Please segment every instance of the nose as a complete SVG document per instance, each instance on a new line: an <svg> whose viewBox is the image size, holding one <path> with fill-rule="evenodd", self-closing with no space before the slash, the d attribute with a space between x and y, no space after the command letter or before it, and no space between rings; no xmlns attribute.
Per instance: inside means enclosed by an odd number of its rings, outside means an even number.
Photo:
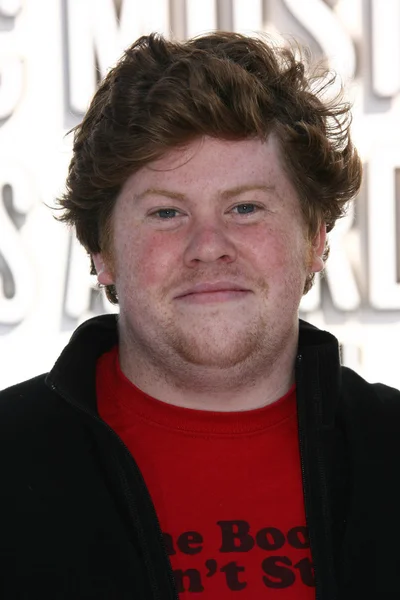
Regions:
<svg viewBox="0 0 400 600"><path fill-rule="evenodd" d="M236 247L225 228L224 224L215 221L197 222L191 229L189 238L184 255L184 261L187 266L192 267L202 263L210 263L218 261L226 263L230 263L236 261L237 252Z"/></svg>

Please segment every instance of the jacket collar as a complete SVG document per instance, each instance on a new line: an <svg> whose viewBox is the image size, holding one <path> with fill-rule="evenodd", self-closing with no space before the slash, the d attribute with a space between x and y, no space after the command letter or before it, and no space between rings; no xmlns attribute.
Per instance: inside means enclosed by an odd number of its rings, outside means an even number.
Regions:
<svg viewBox="0 0 400 600"><path fill-rule="evenodd" d="M97 413L96 387L96 367L97 359L104 353L111 349L118 341L117 314L97 316L86 321L75 330L69 342L65 347L52 369L46 377L46 384L57 391L74 405L88 409L92 412Z"/></svg>
<svg viewBox="0 0 400 600"><path fill-rule="evenodd" d="M77 405L84 405L91 411L96 412L96 364L99 357L118 343L118 316L113 314L97 316L86 321L76 329L67 345L62 352L46 379L47 385L56 389L63 396ZM340 383L339 378L339 357L338 342L332 334L321 330L304 321L300 320L297 362L301 369L303 377L309 387L310 381L318 383L306 392L315 394L318 387L318 395L329 400L320 403L321 426L329 427L332 423L334 416Z"/></svg>
<svg viewBox="0 0 400 600"><path fill-rule="evenodd" d="M302 382L302 391L306 402L314 407L318 416L318 426L324 428L333 427L338 403L340 397L341 379L339 348L338 340L330 333L319 329L304 321L300 320L298 353L297 360L297 375L301 374ZM298 380L298 389L301 384Z"/></svg>

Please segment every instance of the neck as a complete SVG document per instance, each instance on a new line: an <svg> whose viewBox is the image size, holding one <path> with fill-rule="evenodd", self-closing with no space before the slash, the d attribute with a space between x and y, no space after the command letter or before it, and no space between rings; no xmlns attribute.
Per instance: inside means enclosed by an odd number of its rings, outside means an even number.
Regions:
<svg viewBox="0 0 400 600"><path fill-rule="evenodd" d="M297 328L288 337L280 348L275 348L273 353L269 350L256 356L249 356L244 362L224 369L186 363L176 356L161 360L153 355L148 355L137 343L133 343L124 333L120 332L119 356L121 368L125 376L141 390L152 397L173 405L192 409L222 412L252 410L273 403L285 394L294 382L294 368L297 348L298 332Z"/></svg>

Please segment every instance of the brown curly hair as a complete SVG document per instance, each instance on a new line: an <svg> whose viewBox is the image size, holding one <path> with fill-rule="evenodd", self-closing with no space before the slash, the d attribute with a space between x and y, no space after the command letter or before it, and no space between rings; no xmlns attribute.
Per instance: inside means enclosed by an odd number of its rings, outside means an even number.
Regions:
<svg viewBox="0 0 400 600"><path fill-rule="evenodd" d="M58 207L64 210L60 219L75 227L78 239L90 254L101 252L107 254L111 247L111 217L115 201L123 185L130 175L151 161L159 158L168 150L202 136L233 140L252 138L266 139L272 131L277 138L286 170L296 188L310 239L316 234L321 223L325 222L329 232L360 187L362 171L361 162L350 138L350 106L339 97L332 100L322 99L335 77L320 69L311 73L307 56L296 58L295 48L278 47L266 38L246 36L231 32L215 32L182 42L170 41L157 34L140 37L124 54L100 85L81 124L74 128L73 157L70 164L65 193L58 201ZM105 292L112 303L118 302L115 286L109 286ZM312 274L306 282L304 294L312 287ZM324 258L329 254L326 246Z"/></svg>

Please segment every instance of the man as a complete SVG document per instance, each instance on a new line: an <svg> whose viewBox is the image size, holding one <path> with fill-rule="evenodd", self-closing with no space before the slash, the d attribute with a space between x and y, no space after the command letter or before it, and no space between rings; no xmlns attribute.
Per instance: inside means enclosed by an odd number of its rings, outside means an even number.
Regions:
<svg viewBox="0 0 400 600"><path fill-rule="evenodd" d="M214 33L178 44L153 34L135 42L101 84L81 125L75 129L74 149L64 196L60 200L64 220L74 227L111 302L119 303L120 317L100 316L79 326L50 373L8 389L1 396L2 555L1 570L2 598L101 598L130 599L216 598L330 600L398 597L400 558L399 490L395 480L400 457L400 393L381 384L371 385L339 364L337 339L298 320L298 304L327 257L326 236L360 187L361 165L349 135L349 107L338 100L322 101L326 78L317 91L316 81L289 49L279 49L262 40L231 33Z"/></svg>

